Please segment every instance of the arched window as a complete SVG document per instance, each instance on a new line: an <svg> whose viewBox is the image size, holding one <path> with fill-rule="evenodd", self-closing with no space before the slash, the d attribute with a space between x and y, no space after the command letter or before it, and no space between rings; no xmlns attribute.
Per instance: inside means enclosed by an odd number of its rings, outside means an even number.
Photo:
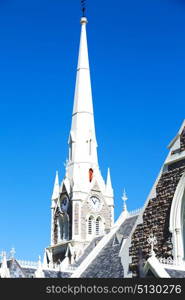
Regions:
<svg viewBox="0 0 185 300"><path fill-rule="evenodd" d="M64 217L60 216L58 218L58 230L59 228L58 237L58 242L62 241L64 237L64 223L63 218Z"/></svg>
<svg viewBox="0 0 185 300"><path fill-rule="evenodd" d="M66 214L65 213L64 220L64 240L69 240L69 216Z"/></svg>
<svg viewBox="0 0 185 300"><path fill-rule="evenodd" d="M90 216L88 220L88 234L91 235L93 234L93 229L94 217L92 216Z"/></svg>
<svg viewBox="0 0 185 300"><path fill-rule="evenodd" d="M185 259L185 173L184 173L179 182L176 189L172 202L170 214L170 223L169 230L172 234L173 252L174 259L180 262Z"/></svg>
<svg viewBox="0 0 185 300"><path fill-rule="evenodd" d="M100 235L102 232L102 221L100 217L99 216L96 220L96 235Z"/></svg>
<svg viewBox="0 0 185 300"><path fill-rule="evenodd" d="M91 167L89 170L89 181L91 182L93 178L93 169Z"/></svg>
<svg viewBox="0 0 185 300"><path fill-rule="evenodd" d="M58 235L58 242L65 240L68 240L69 238L69 218L67 214L63 215L60 215L58 219L58 223L59 227L58 225L59 230Z"/></svg>

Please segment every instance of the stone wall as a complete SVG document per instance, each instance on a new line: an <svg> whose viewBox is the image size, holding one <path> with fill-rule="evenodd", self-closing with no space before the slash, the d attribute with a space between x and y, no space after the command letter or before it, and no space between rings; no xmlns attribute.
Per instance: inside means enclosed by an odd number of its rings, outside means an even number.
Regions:
<svg viewBox="0 0 185 300"><path fill-rule="evenodd" d="M79 203L75 203L74 206L74 228L75 226L74 230L74 234L76 235L79 235Z"/></svg>
<svg viewBox="0 0 185 300"><path fill-rule="evenodd" d="M132 237L131 246L129 250L129 254L132 258L132 261L130 265L130 269L133 273L133 277L139 277L139 266L143 263L148 259L150 250L150 246L147 241L148 237L152 233L156 236L157 240L157 244L154 248L157 257L167 257L172 256L172 249L171 234L169 231L169 224L170 210L173 197L177 186L180 179L182 175L185 171L185 160L181 160L181 161L174 163L169 166L167 171L162 174L156 188L156 198L150 199L146 208L143 215L143 223L138 225Z"/></svg>
<svg viewBox="0 0 185 300"><path fill-rule="evenodd" d="M101 210L97 212L92 211L88 203L88 199L83 203L81 213L81 238L84 240L86 240L88 235L88 232L87 227L88 229L87 222L87 215L92 215L94 218L95 219L99 216L101 217L104 222L104 226L105 232L109 231L111 227L111 210L108 206L101 192L96 190L95 193L92 192L92 196L93 194L97 195L101 200L103 204Z"/></svg>

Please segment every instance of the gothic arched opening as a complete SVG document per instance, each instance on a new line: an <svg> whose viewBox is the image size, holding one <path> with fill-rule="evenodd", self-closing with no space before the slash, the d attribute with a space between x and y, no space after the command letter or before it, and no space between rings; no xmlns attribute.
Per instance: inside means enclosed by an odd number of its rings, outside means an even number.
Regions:
<svg viewBox="0 0 185 300"><path fill-rule="evenodd" d="M89 170L89 182L91 182L93 178L93 169L91 167Z"/></svg>
<svg viewBox="0 0 185 300"><path fill-rule="evenodd" d="M170 216L170 223L169 230L172 234L173 250L174 261L175 260L179 262L182 262L182 260L185 260L185 173L184 173L179 182L176 189L172 202Z"/></svg>
<svg viewBox="0 0 185 300"><path fill-rule="evenodd" d="M94 217L92 216L90 216L88 220L88 234L91 235L93 234L93 229L94 225L93 227L94 221Z"/></svg>
<svg viewBox="0 0 185 300"><path fill-rule="evenodd" d="M102 222L101 217L98 217L96 220L96 235L100 235L102 232Z"/></svg>
<svg viewBox="0 0 185 300"><path fill-rule="evenodd" d="M63 215L60 215L58 219L59 231L58 238L58 242L66 240L70 239L69 238L69 218L67 214Z"/></svg>

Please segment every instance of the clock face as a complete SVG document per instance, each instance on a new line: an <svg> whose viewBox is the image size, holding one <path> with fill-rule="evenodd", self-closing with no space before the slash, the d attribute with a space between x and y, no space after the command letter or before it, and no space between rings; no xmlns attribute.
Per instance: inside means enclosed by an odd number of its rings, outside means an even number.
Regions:
<svg viewBox="0 0 185 300"><path fill-rule="evenodd" d="M95 211L99 211L101 208L102 204L100 200L97 196L92 196L90 199L90 205L91 209Z"/></svg>
<svg viewBox="0 0 185 300"><path fill-rule="evenodd" d="M62 199L61 204L61 209L66 212L68 208L69 201L67 197L66 197Z"/></svg>

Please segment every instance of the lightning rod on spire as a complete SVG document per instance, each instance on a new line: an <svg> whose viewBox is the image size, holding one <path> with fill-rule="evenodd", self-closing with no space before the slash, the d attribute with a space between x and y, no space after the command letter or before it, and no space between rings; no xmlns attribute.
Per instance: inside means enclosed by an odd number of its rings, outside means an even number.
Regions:
<svg viewBox="0 0 185 300"><path fill-rule="evenodd" d="M82 17L85 17L86 7L86 0L81 0L82 13Z"/></svg>

